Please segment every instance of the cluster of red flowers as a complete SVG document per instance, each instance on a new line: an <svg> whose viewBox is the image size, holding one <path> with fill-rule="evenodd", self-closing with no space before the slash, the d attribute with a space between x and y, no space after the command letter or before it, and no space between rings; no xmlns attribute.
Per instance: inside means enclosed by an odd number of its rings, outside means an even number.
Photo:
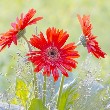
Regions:
<svg viewBox="0 0 110 110"><path fill-rule="evenodd" d="M30 51L27 55L28 56L28 60L32 62L35 66L34 72L38 72L42 70L43 70L43 75L50 76L50 74L52 74L55 82L56 81L57 81L59 76L59 72L61 72L64 76L68 77L68 75L67 71L72 71L72 68L76 68L77 64L77 60L76 62L74 59L79 57L78 51L75 50L76 47L75 43L70 43L66 45L64 45L69 36L70 35L66 32L62 30L57 29L53 27L52 28L48 28L46 31L46 37L43 36L45 35L41 32L37 35L33 35L32 39L31 37L29 43L33 46L39 50L34 50ZM0 51L4 49L6 46L10 47L10 46L13 41L15 45L17 45L17 41L20 37L24 36L25 32L25 28L30 25L35 24L40 20L42 19L42 17L38 17L34 19L31 18L36 14L36 10L32 9L28 11L28 12L24 17L22 13L20 19L18 18L16 19L16 23L12 23L11 26L14 27L5 33L1 34L0 39L0 44L1 48ZM92 28L92 24L90 24L90 17L85 15L81 18L78 14L79 23L80 22L83 33L80 38L80 41L83 46L87 47L88 52L90 53L90 52L94 54L97 58L103 57L104 58L106 54L100 48L97 41L95 40L96 36L94 36L91 32Z"/></svg>

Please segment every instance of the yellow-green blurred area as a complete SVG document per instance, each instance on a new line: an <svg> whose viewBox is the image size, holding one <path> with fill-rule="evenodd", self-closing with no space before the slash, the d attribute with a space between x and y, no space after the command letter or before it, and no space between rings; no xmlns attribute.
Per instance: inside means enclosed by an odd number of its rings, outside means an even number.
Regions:
<svg viewBox="0 0 110 110"><path fill-rule="evenodd" d="M35 28L37 25L38 32L38 34L41 30L44 34L48 27L55 27L60 29L64 29L66 31L70 34L70 36L67 42L73 42L77 43L82 32L81 29L79 22L77 18L77 14L81 14L81 15L85 14L91 16L91 22L93 25L93 31L94 35L98 36L97 39L98 42L103 51L107 53L107 55L105 59L99 59L97 60L93 55L93 59L97 62L101 61L100 62L102 67L102 71L101 73L103 77L107 74L110 73L110 1L108 0L0 0L0 33L1 33L5 32L11 28L10 23L16 21L16 17L19 17L21 13L27 13L29 9L33 8L37 10L36 17L39 16L43 16L43 20L40 21L35 25L30 26L26 28L26 36L29 40L32 34L35 34ZM12 68L16 66L17 61L17 57L16 53L20 50L22 51L22 55L24 54L25 56L26 51L28 51L27 45L19 45L22 43L19 41L17 46L16 47L13 43L10 48L6 48L1 52L0 53L0 73L7 74L8 77L12 77L12 80L15 76L15 70ZM82 61L84 61L87 56L87 49L80 45L77 49L81 55L78 61L80 66ZM0 78L0 86L8 86L1 77Z"/></svg>

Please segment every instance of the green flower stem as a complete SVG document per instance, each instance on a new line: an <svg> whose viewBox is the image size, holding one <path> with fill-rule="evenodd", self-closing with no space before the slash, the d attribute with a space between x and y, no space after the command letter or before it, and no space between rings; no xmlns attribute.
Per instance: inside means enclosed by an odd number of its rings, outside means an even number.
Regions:
<svg viewBox="0 0 110 110"><path fill-rule="evenodd" d="M26 107L25 105L26 110L28 110L28 106L26 102Z"/></svg>
<svg viewBox="0 0 110 110"><path fill-rule="evenodd" d="M57 110L59 107L60 100L62 93L62 92L64 81L65 76L63 74L62 76L60 86L58 95L57 104Z"/></svg>
<svg viewBox="0 0 110 110"><path fill-rule="evenodd" d="M33 83L34 87L34 92L35 98L38 98L38 91L37 84L37 80L36 73L34 73L34 80L33 81L34 85Z"/></svg>
<svg viewBox="0 0 110 110"><path fill-rule="evenodd" d="M32 50L29 42L25 36L22 36L26 42L28 46L30 53Z"/></svg>
<svg viewBox="0 0 110 110"><path fill-rule="evenodd" d="M33 87L34 85L34 92L35 98L38 98L38 93L37 84L37 80L36 73L32 73L34 74ZM28 46L30 53L32 50L29 42L25 36L22 36L26 42ZM34 69L34 64L33 67Z"/></svg>
<svg viewBox="0 0 110 110"><path fill-rule="evenodd" d="M46 101L46 75L44 75L44 79L43 88L43 102L45 105Z"/></svg>
<svg viewBox="0 0 110 110"><path fill-rule="evenodd" d="M77 46L82 45L80 40L76 45Z"/></svg>

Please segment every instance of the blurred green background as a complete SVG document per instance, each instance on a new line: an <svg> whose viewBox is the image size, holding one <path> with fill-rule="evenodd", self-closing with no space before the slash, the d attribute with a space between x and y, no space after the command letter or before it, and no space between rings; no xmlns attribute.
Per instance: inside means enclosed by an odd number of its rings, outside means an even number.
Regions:
<svg viewBox="0 0 110 110"><path fill-rule="evenodd" d="M103 51L107 53L107 55L105 59L98 60L94 57L92 58L101 64L102 69L101 73L103 78L106 74L110 73L110 4L109 6L110 2L109 0L62 0L9 0L0 0L0 33L6 32L11 27L10 24L11 22L15 22L17 16L19 17L22 12L24 13L24 14L28 12L29 9L33 8L37 10L37 12L35 16L43 16L44 18L43 20L39 21L37 25L39 33L41 31L45 33L45 30L49 27L55 27L61 29L63 29L69 33L70 35L68 42L73 42L77 43L79 39L80 34L82 33L81 28L79 22L77 18L77 14L81 14L81 15L85 14L91 16L91 22L93 25L93 31L94 35L98 36L97 40ZM12 44L10 49L7 48L0 53L0 73L5 74L12 79L16 78L15 77L15 71L13 68L16 63L17 57L16 53L17 53L19 48L22 52L26 49L27 49L27 45L20 45L22 41L20 41L17 46L16 46ZM83 60L87 57L87 50L81 46L80 45L77 49L79 52L81 56L78 61L80 65ZM35 29L36 25L31 26L27 27L26 37L29 39L31 35L35 33ZM2 76L0 76L0 89L2 86L2 90L5 90L6 87L8 87L7 81L4 80ZM24 54L25 56L25 51Z"/></svg>

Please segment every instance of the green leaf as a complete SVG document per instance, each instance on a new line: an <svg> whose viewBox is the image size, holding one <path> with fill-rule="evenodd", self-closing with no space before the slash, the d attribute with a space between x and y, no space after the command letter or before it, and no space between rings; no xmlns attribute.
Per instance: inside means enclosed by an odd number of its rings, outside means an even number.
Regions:
<svg viewBox="0 0 110 110"><path fill-rule="evenodd" d="M16 95L20 100L23 106L26 106L26 102L28 99L29 94L29 90L25 82L21 79L18 79L17 77L16 82L16 92L15 90L16 94Z"/></svg>
<svg viewBox="0 0 110 110"><path fill-rule="evenodd" d="M48 110L43 104L42 100L40 99L34 99L36 98L32 99L31 104L28 110Z"/></svg>
<svg viewBox="0 0 110 110"><path fill-rule="evenodd" d="M79 99L79 94L75 91L77 91L76 85L76 81L74 81L69 84L70 85L65 86L65 87L62 94L60 101L59 108L58 110L69 110L70 106L74 104L74 102L78 97Z"/></svg>
<svg viewBox="0 0 110 110"><path fill-rule="evenodd" d="M82 81L82 82L77 85L77 87L80 87L78 90L79 95L80 93L79 97L75 102L72 108L72 110L96 110L98 107L98 110L104 110L103 107L104 109L102 98L101 100L102 95L101 97L101 92L103 88L103 86L98 82L93 79L92 78L92 77L88 78L87 78Z"/></svg>

